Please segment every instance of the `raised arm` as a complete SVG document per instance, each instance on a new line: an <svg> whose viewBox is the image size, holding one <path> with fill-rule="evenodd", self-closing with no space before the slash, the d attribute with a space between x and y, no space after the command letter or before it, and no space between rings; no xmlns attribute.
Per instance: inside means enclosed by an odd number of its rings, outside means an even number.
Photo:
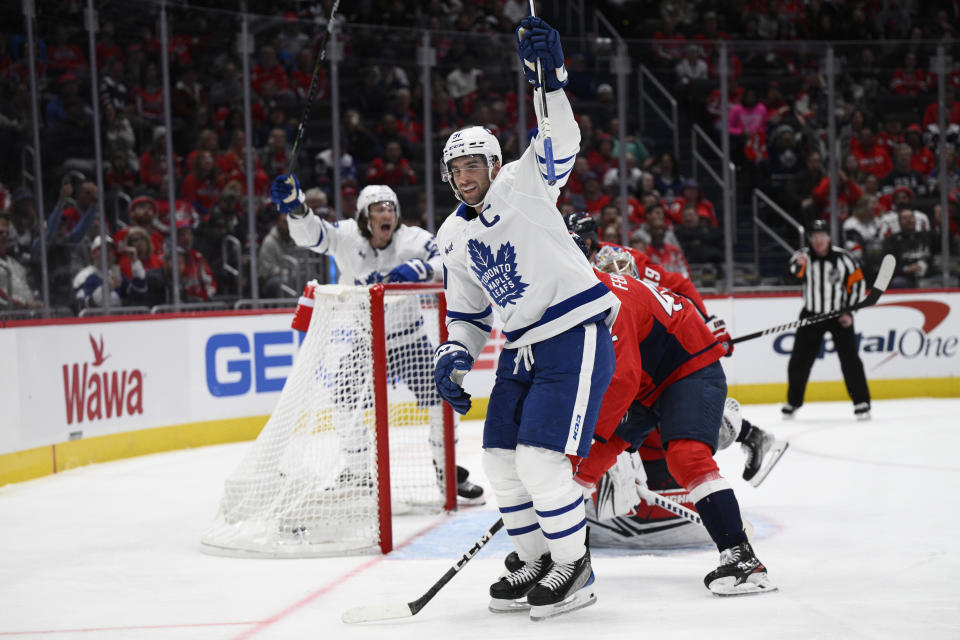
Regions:
<svg viewBox="0 0 960 640"><path fill-rule="evenodd" d="M567 72L563 63L564 59L559 33L547 23L537 17L527 17L522 20L516 31L518 46L518 51L527 80L535 86L534 105L538 123L538 133L527 153L532 153L536 158L538 170L543 180L547 181L547 158L545 148L546 137L542 93L546 90L546 104L549 117L549 130L552 147L556 183L547 187L558 195L561 187L566 183L580 147L580 132L563 88L567 83ZM541 63L545 87L539 87L536 71L537 59Z"/></svg>

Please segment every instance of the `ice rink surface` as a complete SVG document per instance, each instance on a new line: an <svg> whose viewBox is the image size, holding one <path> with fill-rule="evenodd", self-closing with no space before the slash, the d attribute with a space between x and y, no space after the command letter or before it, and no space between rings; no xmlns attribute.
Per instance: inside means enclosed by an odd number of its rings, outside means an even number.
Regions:
<svg viewBox="0 0 960 640"><path fill-rule="evenodd" d="M737 446L718 454L722 472L732 481L746 517L756 525L755 547L780 592L740 598L715 598L703 586L702 577L717 565L718 553L712 548L653 553L594 548L597 605L545 622L531 623L525 615L488 613L486 588L499 574L510 542L501 532L420 614L401 621L349 626L340 622L341 612L359 604L405 602L419 597L497 517L492 502L447 516L402 517L395 520L396 551L390 555L301 560L262 560L215 557L199 553L199 534L216 512L224 478L236 466L248 443L194 449L96 465L0 489L0 637L66 639L415 638L452 640L646 638L738 639L883 638L960 638L960 398L875 401L872 422L855 423L849 402L804 405L794 421L783 422L775 405L745 405L743 416L791 442L791 447L763 485L755 489L740 479L744 457ZM457 455L478 483L486 484L479 463L481 423L463 423Z"/></svg>

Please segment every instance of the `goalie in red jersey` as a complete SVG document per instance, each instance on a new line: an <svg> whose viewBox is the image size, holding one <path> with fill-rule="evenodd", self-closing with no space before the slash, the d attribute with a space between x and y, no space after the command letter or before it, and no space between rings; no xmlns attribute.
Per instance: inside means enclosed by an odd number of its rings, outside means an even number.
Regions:
<svg viewBox="0 0 960 640"><path fill-rule="evenodd" d="M610 257L599 266L615 273L600 272L598 276L622 302L613 330L617 367L603 400L589 456L581 462L576 476L585 485L595 485L623 451L640 446L659 424L668 472L688 493L720 554L720 566L705 577L705 586L717 595L736 595L775 591L763 564L757 558L747 538L736 497L728 482L721 475L712 454L718 449L726 395L726 378L719 361L726 351L691 300L637 278L638 272L629 253L609 250Z"/></svg>

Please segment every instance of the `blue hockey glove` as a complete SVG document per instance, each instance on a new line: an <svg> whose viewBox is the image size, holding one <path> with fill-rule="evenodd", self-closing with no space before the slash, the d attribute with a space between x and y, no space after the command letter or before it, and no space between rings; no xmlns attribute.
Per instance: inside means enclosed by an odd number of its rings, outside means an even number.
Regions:
<svg viewBox="0 0 960 640"><path fill-rule="evenodd" d="M272 183L269 195L271 200L275 205L278 211L282 213L289 214L301 209L305 201L304 193L301 191L299 181L295 174L287 175L281 174L276 177Z"/></svg>
<svg viewBox="0 0 960 640"><path fill-rule="evenodd" d="M431 265L420 259L412 259L393 268L386 277L386 282L413 282L426 281L431 279L433 275L433 269Z"/></svg>
<svg viewBox="0 0 960 640"><path fill-rule="evenodd" d="M462 415L467 413L471 405L471 395L466 393L460 384L465 374L472 368L474 361L465 347L460 342L443 342L435 352L435 370L434 375L436 384L441 397L449 403L456 412Z"/></svg>
<svg viewBox="0 0 960 640"><path fill-rule="evenodd" d="M372 271L364 277L362 275L355 279L355 285L371 285L379 283L383 281L384 279L383 275L377 271Z"/></svg>
<svg viewBox="0 0 960 640"><path fill-rule="evenodd" d="M516 31L518 46L518 53L522 61L525 74L528 82L536 85L537 81L536 72L536 61L538 57L541 62L546 90L550 91L559 89L567 85L567 72L564 65L564 58L559 33L548 24L539 18L533 17L526 17L520 23Z"/></svg>

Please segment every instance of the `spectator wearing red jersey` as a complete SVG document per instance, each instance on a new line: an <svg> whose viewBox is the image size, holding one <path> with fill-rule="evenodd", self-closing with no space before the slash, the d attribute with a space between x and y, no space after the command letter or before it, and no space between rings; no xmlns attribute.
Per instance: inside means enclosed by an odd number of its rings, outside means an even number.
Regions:
<svg viewBox="0 0 960 640"><path fill-rule="evenodd" d="M894 112L889 112L885 115L884 124L884 128L876 135L875 142L886 150L892 159L895 154L896 147L903 142L903 136L902 134L903 124L899 116Z"/></svg>
<svg viewBox="0 0 960 640"><path fill-rule="evenodd" d="M856 182L849 177L845 171L840 168L837 172L838 182L837 205L840 220L844 220L849 214L853 207L863 194L862 190ZM830 202L829 198L830 178L827 174L813 191L813 202L822 212L821 216L826 218Z"/></svg>
<svg viewBox="0 0 960 640"><path fill-rule="evenodd" d="M944 104L947 124L956 124L960 125L960 102L955 101L956 91L952 86L947 86L944 91L945 99ZM932 124L938 125L939 111L939 101L935 100L926 107L924 114L922 123L925 128Z"/></svg>
<svg viewBox="0 0 960 640"><path fill-rule="evenodd" d="M603 191L599 176L594 171L589 171L584 175L583 189L582 198L583 196L585 209L593 215L598 215L607 204L611 203L612 197Z"/></svg>
<svg viewBox="0 0 960 640"><path fill-rule="evenodd" d="M927 91L930 86L930 75L922 69L918 68L916 54L912 51L908 51L905 56L903 64L895 69L890 84L890 89L899 95L916 96Z"/></svg>
<svg viewBox="0 0 960 640"><path fill-rule="evenodd" d="M206 128L201 130L198 136L196 148L188 154L185 163L187 167L192 167L194 163L196 156L200 151L207 151L211 153L216 162L219 158L220 154L219 141L219 137L216 131L210 128Z"/></svg>
<svg viewBox="0 0 960 640"><path fill-rule="evenodd" d="M264 83L271 81L278 92L289 91L289 84L286 71L278 60L274 48L269 45L264 45L260 49L258 62L251 71L251 85L259 95L262 91Z"/></svg>
<svg viewBox="0 0 960 640"><path fill-rule="evenodd" d="M403 149L397 140L386 143L383 156L373 160L366 172L366 180L368 184L385 184L390 186L417 185L417 176L407 159L403 157Z"/></svg>
<svg viewBox="0 0 960 640"><path fill-rule="evenodd" d="M619 166L619 158L613 155L613 141L611 137L607 135L602 135L597 137L596 148L590 151L587 156L587 160L591 171L599 176L604 176L609 169Z"/></svg>
<svg viewBox="0 0 960 640"><path fill-rule="evenodd" d="M151 243L152 253L161 258L165 251L165 237L154 224L159 209L156 200L149 196L139 196L132 201L128 211L131 227L120 229L113 238L117 246L123 246L129 228L138 227L146 231Z"/></svg>
<svg viewBox="0 0 960 640"><path fill-rule="evenodd" d="M110 152L111 158L109 168L106 172L104 178L104 184L105 188L108 192L117 189L129 192L133 190L137 184L137 174L130 165L127 152L122 148L113 148Z"/></svg>
<svg viewBox="0 0 960 640"><path fill-rule="evenodd" d="M408 88L403 87L396 89L393 95L390 110L396 119L399 132L403 135L410 144L415 144L423 141L423 123L416 115L411 106L411 93Z"/></svg>
<svg viewBox="0 0 960 640"><path fill-rule="evenodd" d="M689 277L689 268L681 248L674 244L667 243L665 239L667 228L664 221L656 221L649 224L650 241L645 251L651 262L661 266L664 270L681 274L685 277Z"/></svg>
<svg viewBox="0 0 960 640"><path fill-rule="evenodd" d="M718 28L718 17L716 11L707 11L703 17L703 28L693 37L702 52L702 55L709 58L712 54L715 47L715 42L722 40L731 41L731 35Z"/></svg>
<svg viewBox="0 0 960 640"><path fill-rule="evenodd" d="M242 129L235 129L231 135L229 148L216 160L217 166L225 180L241 179L244 183L245 167L245 155L246 143L245 134ZM254 167L255 171L262 171L259 155L253 153Z"/></svg>
<svg viewBox="0 0 960 640"><path fill-rule="evenodd" d="M193 224L190 220L182 219L177 221L177 265L179 269L179 283L181 290L181 300L185 302L209 302L217 292L217 285L211 269L207 261L201 253L193 248L194 242ZM173 260L168 258L165 263L165 273L172 274Z"/></svg>
<svg viewBox="0 0 960 640"><path fill-rule="evenodd" d="M56 27L54 41L47 49L47 63L51 73L55 76L65 73L83 73L87 71L88 65L83 49L79 46L70 42L70 33L67 27L61 24Z"/></svg>
<svg viewBox="0 0 960 640"><path fill-rule="evenodd" d="M919 125L914 123L909 126L904 135L905 142L911 148L910 164L910 168L918 172L924 176L929 176L936 164L933 154L930 149L923 145L923 132Z"/></svg>
<svg viewBox="0 0 960 640"><path fill-rule="evenodd" d="M305 100L308 93L313 74L315 63L315 56L309 47L299 49L295 57L296 65L290 75L289 86L299 101ZM325 66L321 66L317 74L317 85L315 91L315 99L322 100L328 98L328 80Z"/></svg>
<svg viewBox="0 0 960 640"><path fill-rule="evenodd" d="M718 223L714 208L711 202L703 197L702 191L696 180L689 178L684 181L680 197L674 199L670 204L666 212L667 216L675 226L681 224L683 216L682 212L686 206L691 205L698 215L714 227L718 227Z"/></svg>
<svg viewBox="0 0 960 640"><path fill-rule="evenodd" d="M874 175L881 179L889 173L893 166L891 159L886 150L875 142L873 130L869 125L865 124L861 129L860 134L857 139L857 146L851 145L851 152L857 157L861 170Z"/></svg>
<svg viewBox="0 0 960 640"><path fill-rule="evenodd" d="M219 197L222 181L216 170L216 165L212 154L208 151L203 150L196 155L191 172L185 177L182 187L183 198L190 202L197 211L202 214L207 214Z"/></svg>
<svg viewBox="0 0 960 640"><path fill-rule="evenodd" d="M669 63L676 63L683 57L686 40L685 36L676 29L679 17L673 10L667 9L663 18L663 27L654 33L653 51L658 58Z"/></svg>
<svg viewBox="0 0 960 640"><path fill-rule="evenodd" d="M134 88L133 95L136 107L136 112L139 117L149 122L159 122L163 120L163 89L158 68L156 63L151 62L144 68L142 83Z"/></svg>
<svg viewBox="0 0 960 640"><path fill-rule="evenodd" d="M109 20L105 20L101 26L97 34L96 55L98 69L104 69L111 61L116 60L123 64L125 59L122 49L115 39L115 30L114 23Z"/></svg>
<svg viewBox="0 0 960 640"><path fill-rule="evenodd" d="M139 157L139 171L140 183L145 186L156 189L166 177L167 171L166 144L166 127L159 126L154 129L153 145ZM180 175L179 166L175 157L174 165L175 179L179 179Z"/></svg>

